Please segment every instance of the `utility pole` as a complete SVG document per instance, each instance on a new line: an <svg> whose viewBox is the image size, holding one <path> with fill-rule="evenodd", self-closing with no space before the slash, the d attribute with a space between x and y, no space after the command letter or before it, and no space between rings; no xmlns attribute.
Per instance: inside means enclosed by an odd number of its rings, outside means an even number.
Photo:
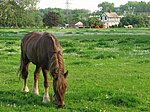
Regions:
<svg viewBox="0 0 150 112"><path fill-rule="evenodd" d="M69 5L69 3L70 5L69 0L66 0L66 13L68 16Z"/></svg>
<svg viewBox="0 0 150 112"><path fill-rule="evenodd" d="M66 11L67 21L69 24L69 4L70 4L69 0L66 0L66 4L65 2L66 6Z"/></svg>

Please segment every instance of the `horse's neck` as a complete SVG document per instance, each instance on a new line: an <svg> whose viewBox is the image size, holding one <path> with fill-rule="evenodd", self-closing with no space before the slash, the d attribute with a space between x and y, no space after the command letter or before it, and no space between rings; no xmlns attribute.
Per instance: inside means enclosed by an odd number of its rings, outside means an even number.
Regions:
<svg viewBox="0 0 150 112"><path fill-rule="evenodd" d="M53 54L50 58L49 64L49 68L52 74L54 71L54 70L58 69L60 73L61 72L64 73L64 66L63 57L60 55L62 54L60 54L56 52L56 53Z"/></svg>

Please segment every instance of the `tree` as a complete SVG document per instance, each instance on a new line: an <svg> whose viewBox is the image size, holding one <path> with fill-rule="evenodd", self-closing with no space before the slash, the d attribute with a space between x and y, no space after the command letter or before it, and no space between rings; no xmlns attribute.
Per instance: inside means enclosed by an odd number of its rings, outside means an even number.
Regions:
<svg viewBox="0 0 150 112"><path fill-rule="evenodd" d="M118 26L125 25L133 25L135 27L149 27L150 25L150 19L149 21L148 17L139 15L129 14L127 16L122 18L120 21L120 25Z"/></svg>
<svg viewBox="0 0 150 112"><path fill-rule="evenodd" d="M101 2L103 3L98 4L98 9L99 7L102 12L113 11L114 9L114 3L105 2Z"/></svg>
<svg viewBox="0 0 150 112"><path fill-rule="evenodd" d="M1 12L0 16L1 14L0 22L1 20L1 25L5 26L9 26L9 27L13 26L17 27L18 25L18 17L19 11L21 11L20 7L15 3L17 2L11 1L1 1L0 6L0 11L1 9L0 14Z"/></svg>
<svg viewBox="0 0 150 112"><path fill-rule="evenodd" d="M0 16L1 14L0 21L0 25L4 27L15 27L30 26L34 26L34 20L33 13L36 7L36 3L37 4L39 0L0 0Z"/></svg>
<svg viewBox="0 0 150 112"><path fill-rule="evenodd" d="M31 10L35 9L37 4L40 0L10 0L16 2L20 7L26 10Z"/></svg>
<svg viewBox="0 0 150 112"><path fill-rule="evenodd" d="M97 25L102 27L103 23L96 17L93 17L89 18L88 22L89 20L89 26L90 26L95 28Z"/></svg>
<svg viewBox="0 0 150 112"><path fill-rule="evenodd" d="M147 3L142 1L140 2L134 1L130 1L124 5L121 5L119 8L119 13L123 13L122 14L124 13L124 15L129 14L140 14L138 13L142 14L145 14L149 12L150 10L150 2Z"/></svg>
<svg viewBox="0 0 150 112"><path fill-rule="evenodd" d="M52 26L57 26L59 23L59 19L56 13L54 12L48 12L48 14L45 14L43 18L43 22L45 26L54 27Z"/></svg>
<svg viewBox="0 0 150 112"><path fill-rule="evenodd" d="M76 23L76 22L85 20L85 18L88 18L90 11L85 9L74 9L76 10L71 10L67 11L70 13L67 15L65 14L66 12L63 13L66 15L64 16L66 20L69 20L65 22L68 23L68 22L71 23Z"/></svg>
<svg viewBox="0 0 150 112"><path fill-rule="evenodd" d="M34 21L35 27L43 27L43 17L42 19L43 15L38 9L36 12L35 10L33 17L34 17Z"/></svg>

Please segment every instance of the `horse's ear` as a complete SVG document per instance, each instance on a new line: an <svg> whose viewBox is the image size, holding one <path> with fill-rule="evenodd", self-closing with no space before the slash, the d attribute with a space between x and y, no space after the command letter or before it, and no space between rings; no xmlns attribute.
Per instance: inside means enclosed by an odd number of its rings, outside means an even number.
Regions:
<svg viewBox="0 0 150 112"><path fill-rule="evenodd" d="M64 73L64 77L67 78L68 74L68 69L66 73Z"/></svg>

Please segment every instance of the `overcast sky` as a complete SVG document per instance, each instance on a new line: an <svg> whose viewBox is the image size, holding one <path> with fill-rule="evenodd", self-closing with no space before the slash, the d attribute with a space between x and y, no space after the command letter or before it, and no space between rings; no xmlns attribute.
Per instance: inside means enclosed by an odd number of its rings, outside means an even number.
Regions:
<svg viewBox="0 0 150 112"><path fill-rule="evenodd" d="M114 3L116 8L117 6L118 8L118 6L126 4L128 1L140 1L138 2L142 1L149 2L150 0L69 0L70 4L69 5L69 9L88 9L92 11L98 10L98 4L106 1L110 3ZM40 2L37 7L40 8L49 8L47 7L54 8L60 8L64 9L66 8L66 4L65 4L67 0L40 0Z"/></svg>

